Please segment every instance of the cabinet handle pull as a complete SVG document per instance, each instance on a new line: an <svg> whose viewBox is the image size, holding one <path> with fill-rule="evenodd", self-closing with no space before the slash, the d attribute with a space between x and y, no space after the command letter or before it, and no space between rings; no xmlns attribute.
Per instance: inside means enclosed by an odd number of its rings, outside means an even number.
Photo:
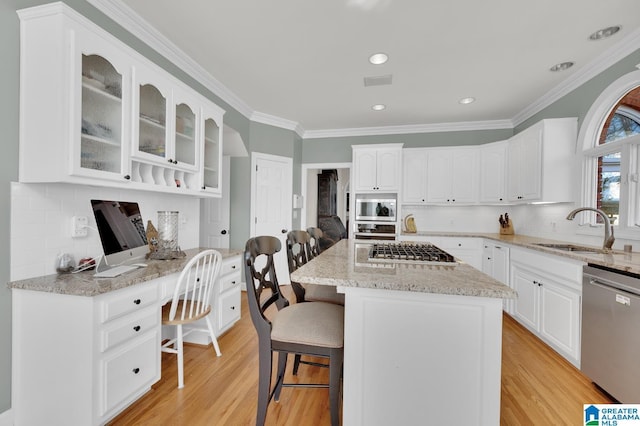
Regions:
<svg viewBox="0 0 640 426"><path fill-rule="evenodd" d="M234 269L236 268L236 265L232 265L231 268Z"/></svg>
<svg viewBox="0 0 640 426"><path fill-rule="evenodd" d="M235 310L235 306L231 306L231 310Z"/></svg>
<svg viewBox="0 0 640 426"><path fill-rule="evenodd" d="M131 176L127 174L127 175L124 176L125 181L126 180L130 180L131 178Z"/></svg>
<svg viewBox="0 0 640 426"><path fill-rule="evenodd" d="M135 303L133 304L140 305L141 301L141 299L136 299L132 302Z"/></svg>
<svg viewBox="0 0 640 426"><path fill-rule="evenodd" d="M235 279L234 281L231 282L232 285L235 285L236 283Z"/></svg>
<svg viewBox="0 0 640 426"><path fill-rule="evenodd" d="M132 370L134 374L138 374L140 371L140 369L136 367L137 368L135 368Z"/></svg>
<svg viewBox="0 0 640 426"><path fill-rule="evenodd" d="M139 332L141 328L141 326L137 325L133 327L133 330L137 332Z"/></svg>

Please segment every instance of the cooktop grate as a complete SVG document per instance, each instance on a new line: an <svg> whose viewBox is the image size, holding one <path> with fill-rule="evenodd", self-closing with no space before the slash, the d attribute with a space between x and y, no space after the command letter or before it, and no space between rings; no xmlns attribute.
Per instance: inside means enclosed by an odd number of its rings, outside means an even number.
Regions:
<svg viewBox="0 0 640 426"><path fill-rule="evenodd" d="M384 243L377 243L372 245L369 251L369 259L374 260L397 260L423 262L456 263L455 257L434 245L430 244L416 244Z"/></svg>

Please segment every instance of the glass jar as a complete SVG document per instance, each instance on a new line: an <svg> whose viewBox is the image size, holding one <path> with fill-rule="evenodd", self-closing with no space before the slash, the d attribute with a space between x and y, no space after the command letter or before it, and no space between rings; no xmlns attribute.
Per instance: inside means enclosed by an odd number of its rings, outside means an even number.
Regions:
<svg viewBox="0 0 640 426"><path fill-rule="evenodd" d="M178 211L158 211L158 225L157 229L158 233L158 240L159 250L170 251L176 251L179 249L178 240Z"/></svg>

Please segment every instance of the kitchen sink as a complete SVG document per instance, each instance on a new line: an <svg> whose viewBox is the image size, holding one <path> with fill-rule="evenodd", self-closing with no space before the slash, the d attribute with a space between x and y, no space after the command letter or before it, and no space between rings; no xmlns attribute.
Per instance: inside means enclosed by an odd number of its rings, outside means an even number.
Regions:
<svg viewBox="0 0 640 426"><path fill-rule="evenodd" d="M564 251L579 253L606 253L607 251L603 249L594 248L590 247L577 245L573 244L555 243L535 243L536 246L549 248Z"/></svg>

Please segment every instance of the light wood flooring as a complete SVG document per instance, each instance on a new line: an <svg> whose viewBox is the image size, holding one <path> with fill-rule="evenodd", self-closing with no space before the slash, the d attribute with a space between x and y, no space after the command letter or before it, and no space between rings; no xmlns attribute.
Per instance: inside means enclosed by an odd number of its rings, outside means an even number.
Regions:
<svg viewBox="0 0 640 426"><path fill-rule="evenodd" d="M162 353L162 378L148 393L113 420L110 425L253 425L255 420L258 368L256 335L249 316L245 292L242 296L242 318L233 328L219 339L222 357L216 358L212 346L185 345L185 387L178 391L175 355ZM503 324L503 351L501 407L501 426L532 425L582 425L583 403L611 403L609 397L593 385L581 372L525 329L505 313ZM267 416L267 425L329 425L328 389L284 388L279 403L270 403ZM312 382L328 382L328 369L302 365L296 379L290 374L291 362L288 367L288 381Z"/></svg>

